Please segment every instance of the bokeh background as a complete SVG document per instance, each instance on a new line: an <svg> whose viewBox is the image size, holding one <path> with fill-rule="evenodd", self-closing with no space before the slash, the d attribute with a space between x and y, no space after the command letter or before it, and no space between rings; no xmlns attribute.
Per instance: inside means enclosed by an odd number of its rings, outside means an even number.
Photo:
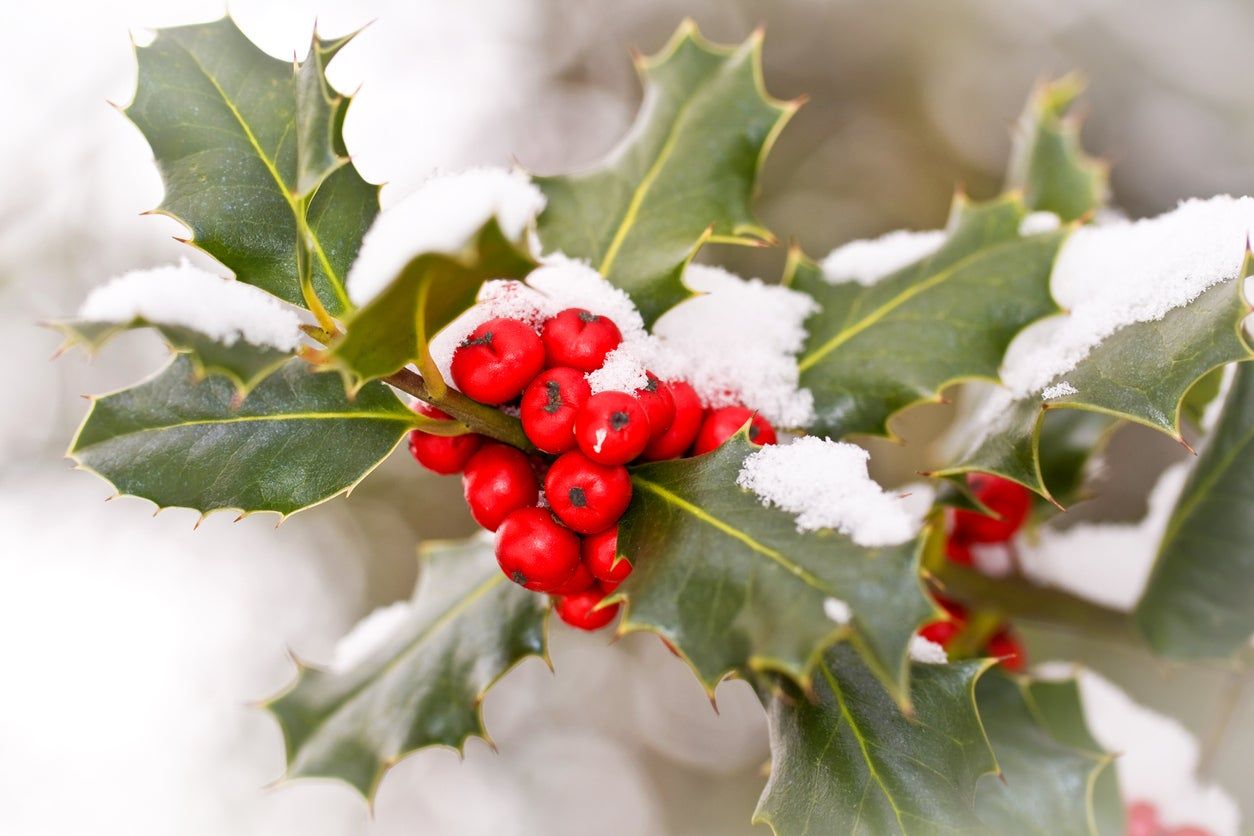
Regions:
<svg viewBox="0 0 1254 836"><path fill-rule="evenodd" d="M93 363L76 354L50 363L58 339L35 322L74 311L88 288L117 273L183 256L176 223L139 213L159 203L161 186L144 139L108 102L126 103L135 84L130 32L215 18L223 5L198 0L0 3L5 113L0 150L0 413L0 832L15 834L246 834L539 833L688 834L756 832L746 824L764 780L765 725L744 683L724 683L715 716L688 672L647 635L616 643L554 629L556 676L531 659L489 695L485 714L501 754L473 740L462 762L451 751L427 751L405 761L384 781L373 814L343 786L312 782L267 790L283 768L278 727L250 704L282 687L293 673L285 650L322 662L353 623L373 609L408 596L416 575L415 544L471 531L456 481L431 477L399 454L352 495L285 522L215 516L193 532L193 512L153 512L139 499L104 503L112 490L89 475L71 472L62 452L86 405L79 397L128 384L158 367L164 351L145 335L124 336ZM516 161L547 172L594 160L627 129L641 97L627 49L657 50L686 15L714 39L739 40L765 22L767 86L778 96L810 95L765 166L759 212L766 225L818 255L851 238L942 224L955 185L978 197L996 192L1009 146L1010 126L1034 81L1074 69L1088 76L1086 143L1114 162L1115 201L1134 217L1164 211L1186 196L1254 192L1254 7L1242 0L977 0L877 2L873 0L408 0L239 0L230 7L245 32L276 57L304 53L315 15L324 34L339 34L375 20L331 67L331 80L344 91L362 88L345 125L348 145L361 172L394 200L434 170ZM1254 709L1240 677L1222 670L1168 669L1133 651L1068 636L1029 635L1034 659L1082 657L1144 703L1176 716L1205 741L1206 769L1249 810L1254 808L1248 752L1254 740ZM1101 499L1076 516L1135 519L1155 470L1182 454L1167 440L1130 430L1116 440ZM908 478L947 413L934 406L906 417L904 449L875 445L880 475L888 483ZM708 256L746 274L774 277L784 263L782 250L716 249Z"/></svg>

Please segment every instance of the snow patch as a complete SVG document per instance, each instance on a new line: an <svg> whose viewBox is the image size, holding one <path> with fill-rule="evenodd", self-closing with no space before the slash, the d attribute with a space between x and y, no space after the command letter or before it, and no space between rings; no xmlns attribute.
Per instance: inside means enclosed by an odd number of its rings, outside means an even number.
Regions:
<svg viewBox="0 0 1254 836"><path fill-rule="evenodd" d="M1039 391L1076 366L1097 344L1121 328L1134 323L1161 320L1170 310L1190 303L1211 286L1238 277L1248 235L1254 227L1254 198L1220 196L1205 200L1185 200L1172 212L1140 221L1114 220L1106 224L1082 227L1071 235L1057 257L1051 281L1053 296L1069 315L1050 318L1025 330L1013 343L1000 371L1003 382L1018 398Z"/></svg>
<svg viewBox="0 0 1254 836"><path fill-rule="evenodd" d="M908 646L909 655L912 661L925 664L948 664L948 658L947 653L943 646L917 634L912 636Z"/></svg>
<svg viewBox="0 0 1254 836"><path fill-rule="evenodd" d="M828 619L839 625L845 625L849 623L852 617L852 612L847 602L833 597L829 597L824 600L823 607L824 613Z"/></svg>
<svg viewBox="0 0 1254 836"><path fill-rule="evenodd" d="M1045 211L1028 213L1021 221L1018 232L1022 236L1047 233L1059 229L1061 225L1061 219L1056 213Z"/></svg>
<svg viewBox="0 0 1254 836"><path fill-rule="evenodd" d="M349 671L367 659L376 651L385 645L388 640L413 612L412 602L408 601L398 601L392 604L377 608L354 625L352 629L339 640L335 647L331 669L338 674Z"/></svg>
<svg viewBox="0 0 1254 836"><path fill-rule="evenodd" d="M1043 400L1047 401L1062 397L1078 394L1078 390L1067 381L1060 381L1059 383L1048 386L1042 391L1041 396Z"/></svg>
<svg viewBox="0 0 1254 836"><path fill-rule="evenodd" d="M411 194L379 214L364 238L360 252L349 273L347 290L354 304L363 305L380 293L414 257L429 252L453 253L461 250L490 218L495 216L505 236L512 241L521 239L545 205L545 197L524 172L486 167L455 173L436 173Z"/></svg>
<svg viewBox="0 0 1254 836"><path fill-rule="evenodd" d="M852 444L807 435L791 443L766 446L746 457L737 478L737 485L752 491L768 506L772 505L794 515L799 532L835 528L862 546L875 547L899 544L911 539L918 533L919 521L910 514L902 497L887 494L869 477L867 469L868 451Z"/></svg>
<svg viewBox="0 0 1254 836"><path fill-rule="evenodd" d="M300 321L295 312L264 291L236 280L223 278L198 268L183 258L178 264L127 272L94 289L82 304L78 314L84 320L109 323L128 323L138 318L154 324L189 328L229 347L241 339L251 344L286 351L293 351L301 340Z"/></svg>
<svg viewBox="0 0 1254 836"><path fill-rule="evenodd" d="M873 239L857 240L840 246L823 259L820 266L827 281L833 284L853 282L866 286L874 285L883 278L910 264L931 255L941 247L948 235L944 230L921 231L898 230Z"/></svg>
<svg viewBox="0 0 1254 836"><path fill-rule="evenodd" d="M806 426L814 417L813 397L809 390L799 388L796 355L806 343L805 320L818 310L816 302L804 293L752 279L745 280L721 268L692 264L683 275L686 284L700 295L685 301L660 317L653 329L661 345L652 358L655 373L663 377L681 377L690 383L706 405L714 408L739 404L758 412L778 427Z"/></svg>
<svg viewBox="0 0 1254 836"><path fill-rule="evenodd" d="M1040 529L1038 542L1032 543L1022 536L1017 541L1020 566L1024 574L1035 583L1060 588L1097 603L1129 612L1142 595L1170 515L1187 477L1191 462L1186 460L1170 467L1162 473L1148 500L1149 509L1145 518L1137 523L1082 523L1060 531L1047 526Z"/></svg>

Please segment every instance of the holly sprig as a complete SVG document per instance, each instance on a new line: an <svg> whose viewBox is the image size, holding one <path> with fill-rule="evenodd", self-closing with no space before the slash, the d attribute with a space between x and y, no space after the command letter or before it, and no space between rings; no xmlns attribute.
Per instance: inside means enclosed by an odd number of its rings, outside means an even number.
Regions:
<svg viewBox="0 0 1254 836"><path fill-rule="evenodd" d="M155 327L177 354L163 371L136 386L94 399L69 455L125 492L167 506L292 514L352 489L413 429L438 435L477 434L530 454L536 451L518 419L449 386L431 355L431 338L474 305L487 279L525 279L538 263L528 240L586 261L631 298L647 325L691 296L684 272L705 243L775 244L750 209L764 157L799 103L770 97L762 80L760 31L738 45L710 44L688 21L658 55L637 61L649 104L619 148L586 171L535 178L548 204L525 234L511 238L492 217L457 249L416 253L371 301L355 306L346 279L378 208L378 190L353 167L341 134L350 99L330 86L324 70L350 39L314 39L307 57L294 65L268 57L228 19L164 30L138 51L139 89L126 112L148 139L167 188L158 211L187 225L188 241L246 282L303 311L305 343L292 354L216 345L211 337L143 318L111 323L61 322L70 341L95 347L126 327ZM1009 675L976 658L940 666L911 662L908 649L919 625L941 614L925 592L925 578L961 596L974 612L1081 621L1132 635L1127 617L1011 581L996 581L944 561L942 510L915 542L874 550L833 531L798 532L791 517L735 485L737 471L755 447L743 432L704 456L635 466L618 551L631 557L632 573L606 604L624 604L619 633L646 630L662 635L710 692L723 676L743 676L757 688L771 722L773 771L756 816L779 833L803 832L817 821L851 831L1019 830L1044 809L1068 832L1116 832L1121 826L1110 761L1082 727L1075 686ZM815 394L816 420L802 431L833 435L892 435L892 417L969 379L996 380L1007 346L1023 328L1059 312L1048 285L1055 257L1075 225L1088 223L1108 198L1106 165L1084 153L1070 108L1081 87L1072 76L1036 89L1019 122L1004 194L981 202L958 195L939 250L870 286L829 283L799 248L792 251L783 281L817 303L798 362L801 384ZM484 541L429 547L409 615L367 657L327 672L302 664L296 682L267 705L285 730L290 777L339 777L370 797L389 766L416 748L487 735L478 710L487 689L528 654L545 656L547 606L500 575ZM1133 420L1181 437L1181 416L1218 367L1254 357L1238 326L1249 311L1236 280L1218 285L1159 321L1128 326L1104 341L1066 377L1084 394L1013 402L936 476L997 473L1058 502L1079 495L1088 458L1116 423ZM1240 558L1249 533L1219 510L1225 502L1249 501L1250 363L1242 363L1216 432L1178 506L1136 621L1154 649L1176 656L1229 656L1254 627L1230 591L1250 588L1254 568ZM1225 622L1208 634L1189 613L1222 598ZM1034 233L1023 224L1029 212L1053 212L1064 222L1058 230ZM438 408L447 418L415 413L401 394ZM1218 548L1197 542L1202 529L1223 532ZM832 598L850 608L845 620L829 616ZM1222 590L1207 571L1223 563Z"/></svg>

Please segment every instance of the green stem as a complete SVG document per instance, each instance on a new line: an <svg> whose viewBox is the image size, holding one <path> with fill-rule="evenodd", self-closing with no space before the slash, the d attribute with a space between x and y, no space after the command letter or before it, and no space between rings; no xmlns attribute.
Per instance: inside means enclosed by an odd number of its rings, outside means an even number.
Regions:
<svg viewBox="0 0 1254 836"><path fill-rule="evenodd" d="M473 431L518 448L527 453L536 452L535 448L527 438L519 420L496 409L479 403L451 388L438 398L431 394L424 379L414 371L406 368L381 379L386 383L447 413Z"/></svg>

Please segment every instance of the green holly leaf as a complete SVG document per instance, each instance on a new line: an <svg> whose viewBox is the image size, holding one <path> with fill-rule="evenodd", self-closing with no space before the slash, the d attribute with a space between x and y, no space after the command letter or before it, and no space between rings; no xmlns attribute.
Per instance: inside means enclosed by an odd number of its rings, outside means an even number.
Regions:
<svg viewBox="0 0 1254 836"><path fill-rule="evenodd" d="M680 279L685 266L705 240L750 244L774 239L754 218L749 208L758 172L778 132L800 104L777 101L766 94L761 71L761 31L738 46L715 45L702 38L691 21L685 22L660 54L638 61L645 92L645 105L629 136L605 160L584 172L536 178L549 203L539 219L539 232L546 251L560 250L569 256L586 259L610 281L629 293L648 325L671 307L691 295Z"/></svg>
<svg viewBox="0 0 1254 836"><path fill-rule="evenodd" d="M1119 422L1109 415L1078 410L1064 410L1052 414L1042 423L1038 448L1042 477L1052 496L1061 504L1068 505L1086 498L1085 484L1093 474L1095 461L1105 449ZM1048 508L1047 503L1039 503Z"/></svg>
<svg viewBox="0 0 1254 836"><path fill-rule="evenodd" d="M1024 326L1058 309L1049 292L1049 275L1065 231L1022 237L1018 229L1026 211L1017 197L1009 196L974 205L960 197L956 202L948 236L939 251L869 286L854 282L828 283L818 266L798 255L791 259L785 283L814 297L821 310L807 322L809 338L798 360L801 385L813 392L817 417L809 431L836 437L857 433L891 435L888 422L892 415L919 401L937 399L942 388L962 380L979 377L995 380L1007 345Z"/></svg>
<svg viewBox="0 0 1254 836"><path fill-rule="evenodd" d="M619 632L650 630L663 635L688 660L709 692L727 673L738 670L773 670L808 684L823 651L837 640L849 640L900 700L906 700L907 646L916 627L934 612L918 581L918 557L915 543L876 549L861 547L837 531L798 532L793 515L763 505L756 495L735 485L743 461L755 448L743 431L715 451L693 458L654 463L632 468L633 499L619 526L619 548L635 568L620 590L629 602ZM825 615L825 602L832 598L846 603L852 616L848 624L838 624Z"/></svg>
<svg viewBox="0 0 1254 836"><path fill-rule="evenodd" d="M351 489L386 457L417 420L384 384L366 386L350 401L336 376L314 373L304 361L292 360L264 380L240 403L234 385L219 376L198 379L193 361L179 355L158 375L131 388L96 398L67 454L78 464L108 480L122 493L149 499L160 507L189 507L205 513L226 507L248 512L272 511L285 516Z"/></svg>
<svg viewBox="0 0 1254 836"><path fill-rule="evenodd" d="M480 710L487 689L527 656L547 657L545 598L510 583L499 570L490 544L478 538L458 543L437 544L422 549L419 583L406 616L368 656L342 671L322 671L302 665L296 683L266 706L279 722L285 738L288 765L285 778L326 777L343 780L371 799L387 769L410 753L425 746L440 745L462 750L469 736L487 737Z"/></svg>
<svg viewBox="0 0 1254 836"><path fill-rule="evenodd" d="M975 660L945 665L913 664L910 691L914 714L907 717L851 648L838 645L825 654L814 682L812 699L788 689L766 700L772 752L771 773L753 820L770 826L777 836L811 833L856 834L984 832L975 807L979 777L997 768L976 708L975 681L991 662Z"/></svg>
<svg viewBox="0 0 1254 836"><path fill-rule="evenodd" d="M536 265L521 242L508 241L494 218L485 224L461 254L427 253L415 257L378 295L347 319L347 334L332 345L329 357L344 372L353 389L370 380L391 374L416 360L429 389L442 396L444 382L428 351L428 340L474 304L479 289L486 280L506 278L523 279Z"/></svg>
<svg viewBox="0 0 1254 836"><path fill-rule="evenodd" d="M256 285L293 304L311 305L302 289L300 265L308 256L312 289L321 305L335 315L349 308L343 279L378 208L377 187L366 183L346 158L340 129L349 100L335 94L327 84L322 69L348 39L329 41L315 39L308 58L298 65L272 58L252 44L228 17L214 22L160 30L151 44L137 49L138 85L134 101L125 111L149 140L167 189L159 210L190 228L193 243L233 270L239 280Z"/></svg>
<svg viewBox="0 0 1254 836"><path fill-rule="evenodd" d="M1202 420L1208 406L1219 396L1224 376L1224 367L1219 367L1200 378L1189 390L1181 404L1182 416L1191 422L1194 427L1202 429Z"/></svg>
<svg viewBox="0 0 1254 836"><path fill-rule="evenodd" d="M65 338L59 352L80 346L93 354L115 336L125 331L150 327L159 332L172 350L186 355L192 364L196 376L221 375L230 380L240 395L246 394L259 382L291 358L291 354L272 347L253 344L241 338L229 345L189 327L151 322L139 317L126 322L107 322L76 319L52 321L47 324L61 333Z"/></svg>
<svg viewBox="0 0 1254 836"><path fill-rule="evenodd" d="M1245 648L1254 630L1254 546L1254 435L1254 361L1239 364L1219 420L1187 480L1167 525L1147 588L1133 613L1137 626L1156 652L1165 656L1188 659L1227 658Z"/></svg>
<svg viewBox="0 0 1254 836"><path fill-rule="evenodd" d="M1039 682L992 673L982 678L975 689L979 713L1000 770L1000 775L985 777L978 786L976 807L979 819L994 833L1084 834L1118 836L1123 833L1123 812L1111 756L1100 749L1086 728L1075 681Z"/></svg>
<svg viewBox="0 0 1254 836"><path fill-rule="evenodd" d="M978 434L956 464L938 471L939 476L971 471L991 472L1018 482L1047 498L1053 498L1043 473L1040 452L1041 439L1049 435L1040 425L1055 410L1080 409L1141 423L1181 439L1181 402L1196 381L1218 366L1254 356L1241 334L1241 323L1250 310L1240 294L1240 280L1235 279L1213 285L1190 304L1170 310L1161 320L1130 324L1114 332L1069 371L1052 381L1051 386L1066 381L1075 392L1045 401L1035 395L1008 401L988 425L974 428Z"/></svg>
<svg viewBox="0 0 1254 836"><path fill-rule="evenodd" d="M1069 75L1057 80L1039 85L1033 93L1017 123L1006 187L1022 190L1027 207L1032 210L1053 212L1066 221L1076 220L1103 206L1109 193L1109 165L1086 154L1080 142L1080 119L1067 113L1085 85L1077 75Z"/></svg>

